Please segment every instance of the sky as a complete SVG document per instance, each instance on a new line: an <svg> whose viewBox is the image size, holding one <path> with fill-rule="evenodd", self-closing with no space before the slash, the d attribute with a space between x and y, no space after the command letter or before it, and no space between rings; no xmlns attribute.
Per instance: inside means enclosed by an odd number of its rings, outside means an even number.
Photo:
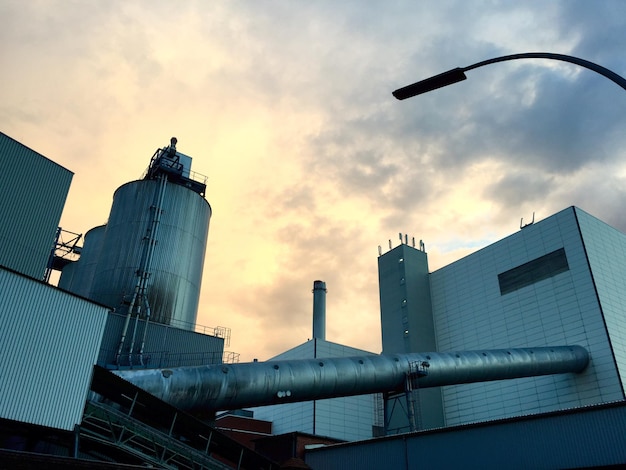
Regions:
<svg viewBox="0 0 626 470"><path fill-rule="evenodd" d="M467 81L401 102L392 98L392 90L450 69L509 54L547 51L586 59L626 77L626 3L622 0L505 1L203 0L178 2L159 0L0 0L0 130L75 173L60 224L66 230L80 234L106 222L116 187L141 177L155 151L176 135L180 152L193 157L193 170L208 177L206 195L212 210L198 318L198 324L231 328L230 351L240 354L240 361L264 360L311 339L313 280L327 282L327 340L378 353L381 349L377 262L379 245L383 253L399 244L399 232L424 242L431 272L519 230L521 222L539 221L568 206L575 205L626 232L626 91L600 74L565 62L529 59L498 63L469 71Z"/></svg>

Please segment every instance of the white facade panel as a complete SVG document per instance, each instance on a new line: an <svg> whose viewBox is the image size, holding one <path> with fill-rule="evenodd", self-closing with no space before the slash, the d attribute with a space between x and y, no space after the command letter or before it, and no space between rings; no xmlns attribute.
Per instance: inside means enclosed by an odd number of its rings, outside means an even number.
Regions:
<svg viewBox="0 0 626 470"><path fill-rule="evenodd" d="M592 270L594 282L601 305L604 320L621 380L622 388L626 388L626 235L577 208L576 213L583 238L588 259Z"/></svg>
<svg viewBox="0 0 626 470"><path fill-rule="evenodd" d="M0 368L0 417L59 429L72 430L81 421L84 405L89 389L93 366L96 362L107 315L107 309L43 283L4 269L0 268Z"/></svg>
<svg viewBox="0 0 626 470"><path fill-rule="evenodd" d="M356 441L371 438L374 415L374 399L372 395L363 395L359 396L346 397L324 400L319 400L315 402L315 435L331 437L348 441Z"/></svg>
<svg viewBox="0 0 626 470"><path fill-rule="evenodd" d="M443 351L504 348L578 344L588 349L592 359L590 367L583 374L573 375L569 374L458 386L444 387L443 392L446 425L451 425L623 399L623 395L582 241L573 208L569 208L431 274L431 295L438 350ZM505 294L501 293L498 275L563 248L567 259L568 270Z"/></svg>
<svg viewBox="0 0 626 470"><path fill-rule="evenodd" d="M56 233L71 181L73 173L0 132L0 201L4 201L0 206L0 264L29 276L39 279L43 278L50 254L54 244Z"/></svg>

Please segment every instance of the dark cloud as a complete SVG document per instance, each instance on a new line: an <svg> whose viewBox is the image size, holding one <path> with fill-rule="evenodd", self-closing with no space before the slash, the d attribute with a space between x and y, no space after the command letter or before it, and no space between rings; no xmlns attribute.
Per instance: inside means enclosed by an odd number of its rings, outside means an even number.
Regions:
<svg viewBox="0 0 626 470"><path fill-rule="evenodd" d="M346 194L360 194L376 200L375 206L384 210L387 222L399 222L402 218L402 211L435 200L440 189L433 182L451 184L463 175L469 166L486 159L493 160L511 168L510 173L486 186L483 194L499 205L511 206L550 195L550 183L555 175L572 175L591 163L611 163L622 160L626 137L620 137L626 118L623 112L626 96L605 78L587 70L578 70L576 66L526 60L494 65L470 72L467 81L402 103L371 105L365 104L377 98L374 89L392 90L389 78L355 77L354 82L366 84L356 93L349 93L343 102L350 102L351 109L348 116L339 112L340 103L331 102L330 108L338 107L325 128L312 140L316 159L323 162L327 173ZM564 38L579 38L579 48L586 51L588 60L607 56L604 41L623 42L624 16L616 13L621 7L614 4L595 12L587 24L583 12L590 7L562 2L549 17L549 23L563 29ZM395 71L400 76L412 66L414 80L460 65L525 50L510 51L484 41L467 41L463 48L458 47L457 37L445 36L434 29L428 31L432 37ZM450 23L441 30L449 32L449 26L466 21L471 16L462 4L450 9ZM600 36L605 38L592 47L593 30L608 18L610 23ZM558 22L561 17L569 18L578 15L576 21L567 23L567 30ZM621 65L620 59L609 58L605 66ZM419 73L419 62L426 62L425 73ZM501 15L510 4L501 4ZM533 10L532 2L525 10Z"/></svg>
<svg viewBox="0 0 626 470"><path fill-rule="evenodd" d="M530 171L520 170L512 170L503 175L500 179L489 184L485 187L483 191L486 198L492 201L496 211L500 213L508 213L510 208L519 205L521 200L525 204L531 207L536 206L552 196L559 189L554 177L544 174Z"/></svg>
<svg viewBox="0 0 626 470"><path fill-rule="evenodd" d="M622 56L626 39L624 32L624 27L626 23L626 4L619 0L609 0L602 2L591 3L584 0L577 0L571 1L563 0L558 22L559 34L575 34L577 38L577 43L572 55L584 58L614 69L618 73L626 69L626 59Z"/></svg>

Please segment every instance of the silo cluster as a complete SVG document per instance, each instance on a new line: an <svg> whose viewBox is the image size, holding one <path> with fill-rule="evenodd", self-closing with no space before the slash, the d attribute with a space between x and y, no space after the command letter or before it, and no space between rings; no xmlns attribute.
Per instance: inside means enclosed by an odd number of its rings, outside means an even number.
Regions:
<svg viewBox="0 0 626 470"><path fill-rule="evenodd" d="M170 146L157 150L143 179L124 184L115 191L107 224L96 227L87 232L80 260L67 266L63 271L59 283L60 287L111 307L117 312L137 315L150 320L192 330L196 320L211 209L204 195L206 184L190 171L191 158L176 151L174 138Z"/></svg>

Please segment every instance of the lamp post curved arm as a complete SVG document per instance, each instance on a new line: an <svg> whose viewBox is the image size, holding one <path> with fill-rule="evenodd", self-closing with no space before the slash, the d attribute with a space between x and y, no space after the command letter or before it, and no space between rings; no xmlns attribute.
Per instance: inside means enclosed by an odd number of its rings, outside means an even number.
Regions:
<svg viewBox="0 0 626 470"><path fill-rule="evenodd" d="M569 62L596 72L609 79L621 87L626 90L626 79L612 71L599 65L586 60L571 56L560 54L541 52L530 52L503 56L487 60L465 67L459 67L401 88L396 90L391 94L399 100L402 100L462 81L467 78L465 72L487 65L500 62L519 59L532 58L548 59Z"/></svg>

